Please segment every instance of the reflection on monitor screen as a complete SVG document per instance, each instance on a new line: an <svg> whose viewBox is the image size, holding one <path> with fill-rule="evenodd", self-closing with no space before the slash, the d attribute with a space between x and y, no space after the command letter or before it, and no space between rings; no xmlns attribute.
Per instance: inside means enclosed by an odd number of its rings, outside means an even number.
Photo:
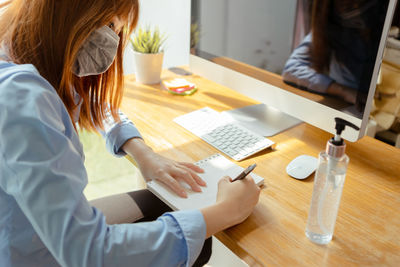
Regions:
<svg viewBox="0 0 400 267"><path fill-rule="evenodd" d="M338 116L351 121L361 127L361 131L344 137L352 142L363 136L375 87L384 45L396 2L395 0L323 0L319 1L305 0L292 1L264 0L245 1L241 0L216 1L210 0L192 0L192 27L199 30L192 31L191 54L191 66L193 71L222 83L251 97L325 130L333 132L333 117ZM201 65L211 62L223 67L206 67L214 72L210 77ZM251 76L251 80L236 82ZM261 82L268 84L262 90ZM217 69L223 77L217 77ZM231 86L232 80L236 80L235 86ZM240 89L239 84L247 87Z"/></svg>

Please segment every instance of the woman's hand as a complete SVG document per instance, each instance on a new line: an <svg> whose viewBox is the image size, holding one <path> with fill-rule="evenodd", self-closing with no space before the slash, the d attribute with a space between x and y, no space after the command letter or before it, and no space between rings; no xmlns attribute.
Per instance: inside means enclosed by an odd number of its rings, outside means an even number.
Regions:
<svg viewBox="0 0 400 267"><path fill-rule="evenodd" d="M158 180L167 186L181 197L187 197L187 194L183 186L178 182L182 181L188 184L193 191L200 192L202 191L200 186L206 186L206 184L196 173L203 173L203 169L191 163L179 162L166 158L154 152L146 145L144 143L142 139L135 138L127 141L123 146L123 150L134 158L143 176L146 181L153 180Z"/></svg>
<svg viewBox="0 0 400 267"><path fill-rule="evenodd" d="M356 89L351 88L335 82L333 82L328 88L327 93L341 98L347 102L353 104L355 104L357 95L357 93Z"/></svg>
<svg viewBox="0 0 400 267"><path fill-rule="evenodd" d="M235 217L234 224L240 223L246 219L250 215L253 210L254 206L258 203L260 191L260 189L255 183L251 176L247 176L247 177L241 180L233 182L230 177L224 177L219 181L218 185L217 204L221 203L229 207L230 212L233 217Z"/></svg>
<svg viewBox="0 0 400 267"><path fill-rule="evenodd" d="M260 193L260 188L255 183L253 179L249 176L248 176L242 180L232 182L231 178L225 177L220 180L218 186L218 191L216 204L205 208L201 210L203 214L207 227L207 237L208 237L218 232L241 222L245 220L251 213L258 202Z"/></svg>
<svg viewBox="0 0 400 267"><path fill-rule="evenodd" d="M191 163L182 162L178 162L164 157L153 152L145 156L145 158L138 160L139 167L142 173L143 177L147 180L157 180L163 183L180 196L186 198L187 194L185 190L179 182L182 181L186 183L190 186L193 191L200 192L202 191L200 186L206 186L206 184L196 173L202 173L203 169Z"/></svg>

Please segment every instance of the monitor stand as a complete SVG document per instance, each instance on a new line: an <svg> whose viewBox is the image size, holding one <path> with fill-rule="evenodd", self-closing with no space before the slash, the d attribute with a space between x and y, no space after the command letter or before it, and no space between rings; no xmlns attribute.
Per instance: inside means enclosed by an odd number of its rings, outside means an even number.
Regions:
<svg viewBox="0 0 400 267"><path fill-rule="evenodd" d="M274 108L268 106L264 104L255 104L257 105L252 105L241 108L226 111L222 112L225 116L228 116L232 119L248 129L263 136L269 137L277 134L285 130L295 126L302 122L302 121L295 118L289 115Z"/></svg>

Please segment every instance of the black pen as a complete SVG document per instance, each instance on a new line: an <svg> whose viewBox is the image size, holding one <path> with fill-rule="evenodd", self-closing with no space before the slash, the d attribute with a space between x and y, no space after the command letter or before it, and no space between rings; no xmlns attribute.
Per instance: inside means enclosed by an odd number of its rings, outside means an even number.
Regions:
<svg viewBox="0 0 400 267"><path fill-rule="evenodd" d="M231 181L233 182L235 181L244 179L251 171L253 171L256 166L256 164L253 164L248 167L242 172L234 179Z"/></svg>

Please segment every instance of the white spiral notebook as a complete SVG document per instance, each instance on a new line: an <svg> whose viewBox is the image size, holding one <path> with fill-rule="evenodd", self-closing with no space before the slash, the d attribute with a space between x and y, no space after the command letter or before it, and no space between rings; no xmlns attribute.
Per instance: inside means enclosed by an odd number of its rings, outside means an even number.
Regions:
<svg viewBox="0 0 400 267"><path fill-rule="evenodd" d="M233 180L239 173L243 172L243 168L232 162L220 154L215 154L211 156L195 163L195 164L204 169L204 173L197 174L207 183L207 187L201 187L202 192L195 192L185 183L181 183L186 189L188 197L186 198L181 198L174 192L160 182L152 180L147 183L148 189L174 210L178 210L199 209L211 205L215 203L218 189L218 181L224 176L230 176ZM260 186L264 183L264 179L253 172L249 175L251 175L255 181L256 184Z"/></svg>

